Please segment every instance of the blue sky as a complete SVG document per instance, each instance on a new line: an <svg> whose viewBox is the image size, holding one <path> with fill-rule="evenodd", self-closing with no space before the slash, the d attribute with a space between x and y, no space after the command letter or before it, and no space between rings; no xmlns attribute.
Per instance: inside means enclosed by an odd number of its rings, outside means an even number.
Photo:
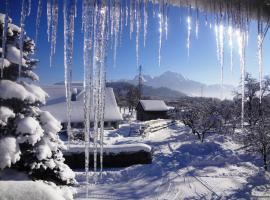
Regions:
<svg viewBox="0 0 270 200"><path fill-rule="evenodd" d="M155 76L169 70L180 73L187 78L209 84L220 84L220 71L216 56L216 46L214 30L205 25L205 18L201 14L199 33L199 39L195 38L195 12L194 12L191 42L190 56L188 57L186 48L187 30L186 19L187 10L173 7L169 7L168 40L163 39L163 47L161 51L161 67L158 66L158 40L159 36L158 29L158 22L157 18L153 18L152 13L153 6L150 3L149 10L149 22L146 47L143 47L143 31L140 37L139 63L143 65L143 73ZM60 1L58 35L57 41L56 54L53 59L53 64L51 68L49 64L50 45L47 40L47 36L46 32L47 28L46 8L45 1L43 1L43 9L36 52L35 56L40 60L36 70L42 84L48 84L64 80L63 63L63 28L62 1ZM108 53L107 80L111 80L134 77L138 72L136 65L136 42L135 30L132 36L132 40L129 39L129 25L124 30L122 41L122 46L118 48L117 55L116 66L113 68L113 58L111 49ZM76 19L75 33L73 75L73 80L82 80L83 74L83 36L81 32L81 0L78 0L78 15ZM251 73L254 77L258 77L256 31L256 23L251 24L249 44L247 48L247 71ZM234 68L232 74L230 70L230 61L228 44L225 40L225 49L224 84L238 84L240 79L239 60L238 54L235 49L234 56ZM32 1L32 9L31 14L26 20L26 28L27 34L34 39L35 33L35 18L37 10L37 1ZM15 24L19 25L21 4L21 1L11 0L10 10L10 14ZM266 55L270 50L269 36L267 36L264 47L264 74L270 74L270 57ZM4 12L4 8L2 4L0 6L0 12Z"/></svg>

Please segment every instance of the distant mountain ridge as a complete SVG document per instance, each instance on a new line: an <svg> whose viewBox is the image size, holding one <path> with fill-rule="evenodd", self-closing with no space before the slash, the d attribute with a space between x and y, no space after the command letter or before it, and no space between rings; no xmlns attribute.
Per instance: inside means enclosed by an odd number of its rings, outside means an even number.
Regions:
<svg viewBox="0 0 270 200"><path fill-rule="evenodd" d="M200 82L188 79L179 73L168 71L167 71L162 74L158 76L153 77L149 75L144 75L143 77L143 81L145 86L150 86L154 88L166 88L183 93L189 96L198 96L211 97L220 98L222 94L221 86L217 84L209 85L204 84ZM232 99L233 95L233 91L235 90L235 87L231 85L223 85L223 97L228 99ZM138 83L138 76L136 76L131 80L126 80L122 79L117 81L132 83L131 84L137 85Z"/></svg>
<svg viewBox="0 0 270 200"><path fill-rule="evenodd" d="M175 100L187 95L181 92L172 90L168 88L164 87L156 88L149 86L145 85L144 84L142 89L144 98L151 99L170 100ZM107 87L110 87L114 89L115 95L119 94L117 93L121 93L123 94L127 92L127 87L128 89L130 85L135 85L124 81L125 82L119 81L113 81L115 82L110 82L106 83Z"/></svg>

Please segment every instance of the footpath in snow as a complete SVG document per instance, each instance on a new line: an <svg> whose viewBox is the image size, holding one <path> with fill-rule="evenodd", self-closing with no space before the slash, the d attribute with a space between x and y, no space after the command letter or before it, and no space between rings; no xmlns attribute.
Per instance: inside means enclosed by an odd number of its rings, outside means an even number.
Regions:
<svg viewBox="0 0 270 200"><path fill-rule="evenodd" d="M265 199L270 199L270 175L262 169L259 159L246 154L241 148L241 146L233 141L231 136L227 136L214 134L207 137L204 143L199 142L195 136L191 134L189 129L179 122L164 129L149 134L144 138L140 136L127 136L128 125L123 125L119 130L113 131L107 131L105 140L106 144L121 144L146 143L154 148L153 163L146 165L136 165L125 168L111 169L105 169L101 175L97 174L97 181L94 185L94 172L91 173L92 181L89 186L90 192L90 199L119 199L123 200L142 199L166 199L170 200L187 199L249 199L261 197ZM83 171L76 171L76 178L79 183L76 189L75 199L85 199L85 176Z"/></svg>

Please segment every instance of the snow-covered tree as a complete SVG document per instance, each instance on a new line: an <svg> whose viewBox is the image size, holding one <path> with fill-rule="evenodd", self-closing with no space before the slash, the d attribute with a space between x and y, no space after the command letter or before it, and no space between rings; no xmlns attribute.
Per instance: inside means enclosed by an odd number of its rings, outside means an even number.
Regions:
<svg viewBox="0 0 270 200"><path fill-rule="evenodd" d="M31 82L38 80L38 75L33 72L33 70L38 61L30 57L34 54L35 45L32 39L23 34L22 40L20 40L21 34L21 28L11 23L13 22L8 18L8 25L6 37L2 35L5 25L5 15L0 13L0 44L4 44L0 49L1 58L0 63L1 74L0 81L0 170L10 167L27 172L32 179L43 179L55 182L61 184L73 184L75 181L73 172L64 162L62 151L65 147L63 143L60 139L57 133L61 130L61 125L49 112L40 110L40 105L45 104L47 93L38 86ZM20 50L20 41L23 41L23 48L22 53Z"/></svg>

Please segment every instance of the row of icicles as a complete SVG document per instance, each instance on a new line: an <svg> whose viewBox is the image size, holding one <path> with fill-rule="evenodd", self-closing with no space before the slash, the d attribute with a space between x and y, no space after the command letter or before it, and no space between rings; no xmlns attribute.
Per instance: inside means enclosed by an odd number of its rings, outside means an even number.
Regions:
<svg viewBox="0 0 270 200"><path fill-rule="evenodd" d="M114 53L113 56L115 66L117 49L122 44L122 35L125 27L129 26L130 40L136 27L136 60L137 68L139 65L140 33L143 35L143 45L145 46L148 32L149 8L149 4L152 3L153 8L152 13L153 18L157 20L159 37L158 61L159 67L161 60L161 52L164 35L167 40L168 34L169 0L164 0L154 1L154 3L147 0L118 0L104 1L82 0L82 29L84 36L84 102L84 114L85 160L86 181L88 185L89 181L89 155L90 143L92 146L94 157L94 171L97 171L98 150L99 152L100 171L102 172L103 164L103 136L105 101L105 68L108 49L112 48ZM224 48L224 43L227 38L230 48L230 60L231 70L233 70L233 53L234 49L238 50L240 62L241 73L242 115L242 126L244 122L245 82L245 52L248 41L250 21L249 15L238 13L231 16L229 11L225 14L221 11L213 14L209 14L187 5L186 27L187 29L187 41L186 45L188 54L189 55L191 44L191 34L194 26L196 38L199 36L199 19L205 17L205 25L215 30L217 55L218 64L221 70L221 88L223 88ZM67 120L68 147L72 138L71 123L71 98L72 80L71 75L72 69L73 55L75 18L77 17L77 0L68 0L63 2L64 38L64 61ZM56 50L59 9L59 4L58 0L47 0L46 4L47 26L48 41L50 42L50 65L52 65L52 60ZM266 24L261 17L258 17L258 62L260 78L260 88L262 88L263 66L262 58L263 42L267 31L269 27L269 19ZM25 23L26 17L30 15L31 11L31 0L22 0L20 24L21 28L20 47L20 56L22 61L23 55L22 49L23 45ZM39 0L36 15L36 31L35 42L37 43L38 35L42 13L42 5L45 1ZM3 50L2 57L4 57L8 23L8 0L6 0L6 15L2 38L2 44ZM1 77L4 64L2 59L1 67ZM94 125L90 128L90 120ZM87 198L88 196L88 186L87 187ZM223 100L223 93L221 97Z"/></svg>

